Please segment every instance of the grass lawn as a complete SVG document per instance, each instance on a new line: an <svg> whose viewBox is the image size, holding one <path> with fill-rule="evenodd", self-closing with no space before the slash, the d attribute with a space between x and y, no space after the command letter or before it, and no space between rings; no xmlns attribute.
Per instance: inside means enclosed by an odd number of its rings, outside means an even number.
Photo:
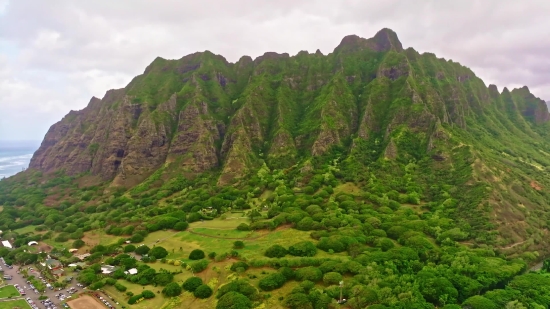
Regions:
<svg viewBox="0 0 550 309"><path fill-rule="evenodd" d="M0 288L0 298L7 298L11 296L11 297L15 297L20 296L20 294L15 287L11 285L7 285L7 286Z"/></svg>
<svg viewBox="0 0 550 309"><path fill-rule="evenodd" d="M154 298L143 301L137 304L132 305L131 308L135 309L161 308L162 304L167 300L162 294L158 294L156 293L162 291L162 287L156 287L149 285L144 287L140 285L131 283L125 280L118 280L118 284L119 283L127 287L127 292L130 291L136 295L141 293L145 289L153 291L156 295ZM118 308L124 306L129 307L127 302L129 298L124 292L120 292L113 286L105 285L103 289L121 305L116 307Z"/></svg>
<svg viewBox="0 0 550 309"><path fill-rule="evenodd" d="M31 309L31 308L25 300L15 300L17 301L1 302L0 303L0 309L12 309L16 308L25 309Z"/></svg>
<svg viewBox="0 0 550 309"><path fill-rule="evenodd" d="M220 254L233 250L233 243L237 240L232 238L240 238L245 244L245 248L236 250L244 257L249 258L263 258L263 252L269 247L275 244L279 244L287 247L302 240L309 240L315 243L316 241L310 238L310 232L300 231L288 228L272 231L259 231L255 232L231 230L219 230L200 227L202 228L190 228L193 231L204 235L198 235L186 231L175 233L172 231L161 231L150 233L143 243L149 244L153 243L156 245L164 247L169 253L166 259L180 259L186 262L191 251L195 249L200 249L204 250L206 254L213 252ZM318 257L328 256L328 252L318 251Z"/></svg>
<svg viewBox="0 0 550 309"><path fill-rule="evenodd" d="M206 220L202 222L199 221L191 223L189 227L192 229L201 227L205 228L220 229L236 229L237 226L242 223L246 223L249 224L249 220L247 216L243 216L242 217L243 213L227 213L227 218L224 220L218 219L210 220Z"/></svg>
<svg viewBox="0 0 550 309"><path fill-rule="evenodd" d="M37 226L31 225L28 226L14 230L14 232L18 233L19 234L24 234L30 232L34 232L36 227Z"/></svg>

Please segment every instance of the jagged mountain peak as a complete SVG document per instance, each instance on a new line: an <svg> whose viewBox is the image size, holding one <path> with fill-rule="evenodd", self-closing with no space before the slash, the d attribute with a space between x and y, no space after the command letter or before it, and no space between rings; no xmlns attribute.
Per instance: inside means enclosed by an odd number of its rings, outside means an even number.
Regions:
<svg viewBox="0 0 550 309"><path fill-rule="evenodd" d="M379 52L386 52L391 50L401 52L403 48L401 43L398 38L396 33L392 30L387 28L384 28L378 31L374 37L367 39L358 36L354 34L345 36L341 41L339 45L335 48L335 52L342 51L355 51L364 49L368 49Z"/></svg>

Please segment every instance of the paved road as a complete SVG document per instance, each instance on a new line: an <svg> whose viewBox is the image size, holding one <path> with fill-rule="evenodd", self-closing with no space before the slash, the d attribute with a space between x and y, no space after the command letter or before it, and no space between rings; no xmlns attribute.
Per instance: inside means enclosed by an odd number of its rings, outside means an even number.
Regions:
<svg viewBox="0 0 550 309"><path fill-rule="evenodd" d="M6 266L2 265L3 270L5 275L11 275L13 279L9 280L5 280L5 284L11 285L18 284L22 289L25 285L27 287L26 294L23 298L29 297L37 304L39 308L45 308L38 298L42 295L47 296L58 308L62 308L61 302L54 296L62 292L66 295L68 294L63 291L57 291L46 289L45 293L41 294L35 292L29 288L29 284L26 283L27 279L24 278L22 274L18 274L17 271L20 267L16 265L13 265L13 269L10 269ZM29 276L34 275L37 279L40 275L39 271L34 270L34 272L28 272ZM24 266L25 268L29 266Z"/></svg>

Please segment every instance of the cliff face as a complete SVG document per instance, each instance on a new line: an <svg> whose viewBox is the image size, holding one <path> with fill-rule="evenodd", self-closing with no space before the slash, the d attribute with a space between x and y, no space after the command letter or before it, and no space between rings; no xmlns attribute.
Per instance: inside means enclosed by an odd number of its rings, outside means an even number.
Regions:
<svg viewBox="0 0 550 309"><path fill-rule="evenodd" d="M48 131L40 148L31 159L30 168L50 172L62 169L71 175L88 172L121 186L135 186L162 166L188 173L199 173L214 169L220 171L219 184L229 184L259 167L265 162L274 167L288 167L307 157L323 156L335 148L359 153L361 142L376 139L385 150L381 156L391 160L409 151L401 137L410 132L426 154L444 152L444 142L455 128L467 131L482 122L490 128L496 123L508 132L532 137L537 135L535 127L545 124L550 118L545 102L532 95L527 87L499 92L495 86L487 86L468 68L428 53L420 54L411 48L404 49L393 31L384 28L369 40L354 35L345 37L331 55L302 52L292 57L287 54L267 53L253 60L244 56L236 63L228 63L223 57L207 52L191 54L178 60L156 59L125 88L108 91L102 99L92 98L87 107L80 111L72 111Z"/></svg>

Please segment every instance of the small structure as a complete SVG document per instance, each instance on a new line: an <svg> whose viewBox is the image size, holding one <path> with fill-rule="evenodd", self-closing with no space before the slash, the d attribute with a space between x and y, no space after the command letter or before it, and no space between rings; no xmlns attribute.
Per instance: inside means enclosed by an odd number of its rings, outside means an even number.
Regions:
<svg viewBox="0 0 550 309"><path fill-rule="evenodd" d="M2 243L3 246L10 249L13 249L13 247L9 241L7 240L3 240Z"/></svg>
<svg viewBox="0 0 550 309"><path fill-rule="evenodd" d="M52 270L61 269L62 267L62 265L60 261L53 259L47 259L45 262L45 266L49 268L48 269Z"/></svg>
<svg viewBox="0 0 550 309"><path fill-rule="evenodd" d="M87 257L91 255L90 253L86 253L79 255L75 255L78 259L83 260L87 258Z"/></svg>
<svg viewBox="0 0 550 309"><path fill-rule="evenodd" d="M64 271L62 268L57 268L59 269L55 269L51 270L52 275L56 276L57 277L61 277L63 275Z"/></svg>
<svg viewBox="0 0 550 309"><path fill-rule="evenodd" d="M77 252L79 250L75 248L74 248L67 250L71 253Z"/></svg>
<svg viewBox="0 0 550 309"><path fill-rule="evenodd" d="M126 274L134 275L138 273L138 270L135 268L131 268L133 269L129 269L128 271L125 271L125 275Z"/></svg>
<svg viewBox="0 0 550 309"><path fill-rule="evenodd" d="M102 274L110 274L116 271L118 268L114 266L110 265L102 265L101 268Z"/></svg>
<svg viewBox="0 0 550 309"><path fill-rule="evenodd" d="M34 241L30 241L29 243L28 241L28 246L37 245L38 245L38 242Z"/></svg>

